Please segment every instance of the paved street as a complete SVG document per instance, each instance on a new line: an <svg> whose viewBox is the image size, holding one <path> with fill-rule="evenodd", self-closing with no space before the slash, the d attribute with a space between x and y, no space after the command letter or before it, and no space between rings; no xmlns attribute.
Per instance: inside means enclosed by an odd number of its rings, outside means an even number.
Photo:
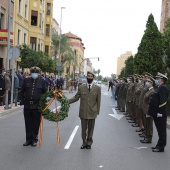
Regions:
<svg viewBox="0 0 170 170"><path fill-rule="evenodd" d="M68 118L59 123L61 142L61 147L57 146L56 133L56 128L55 123L45 120L44 123L42 148L34 148L30 146L24 148L22 145L25 141L25 132L24 119L22 110L9 114L0 117L0 170L96 170L100 169L107 170L161 170L168 170L170 166L170 130L167 128L168 142L164 153L153 153L150 146L155 146L157 141L157 133L154 126L154 135L152 144L140 144L140 139L137 132L135 132L136 128L132 127L120 113L115 111L112 102L111 93L107 91L107 87L101 84L102 90L102 101L100 114L96 120L94 135L94 142L91 150L81 150L80 147L82 143L81 138L81 132L80 121L78 116L79 106L79 102L75 103L71 105ZM75 93L64 93L70 99Z"/></svg>

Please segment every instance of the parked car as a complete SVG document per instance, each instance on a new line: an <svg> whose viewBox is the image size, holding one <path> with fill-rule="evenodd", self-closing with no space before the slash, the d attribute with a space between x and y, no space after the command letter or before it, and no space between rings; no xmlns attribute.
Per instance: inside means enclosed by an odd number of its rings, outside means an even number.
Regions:
<svg viewBox="0 0 170 170"><path fill-rule="evenodd" d="M103 83L99 80L98 82L97 80L97 84L101 84Z"/></svg>

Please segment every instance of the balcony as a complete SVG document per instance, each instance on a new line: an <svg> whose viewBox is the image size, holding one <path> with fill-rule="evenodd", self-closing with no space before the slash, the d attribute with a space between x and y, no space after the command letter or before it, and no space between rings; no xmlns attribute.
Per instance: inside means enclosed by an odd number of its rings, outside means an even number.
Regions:
<svg viewBox="0 0 170 170"><path fill-rule="evenodd" d="M0 45L7 45L8 37L8 30L4 30L0 29ZM13 32L10 32L10 43L13 44L13 39L14 37Z"/></svg>

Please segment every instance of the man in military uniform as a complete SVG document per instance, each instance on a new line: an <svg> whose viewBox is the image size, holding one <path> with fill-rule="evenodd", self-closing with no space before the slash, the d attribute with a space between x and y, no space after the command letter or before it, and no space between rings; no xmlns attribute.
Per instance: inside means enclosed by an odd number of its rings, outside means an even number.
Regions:
<svg viewBox="0 0 170 170"><path fill-rule="evenodd" d="M23 145L23 146L27 146L30 145L34 147L37 146L37 137L39 129L40 121L41 114L38 109L39 109L39 102L41 97L47 90L45 83L45 80L39 78L39 74L40 70L38 67L30 67L31 77L27 78L25 78L20 92L20 96L21 102L20 100L20 105L24 105L24 116L25 120L26 136L26 141Z"/></svg>
<svg viewBox="0 0 170 170"><path fill-rule="evenodd" d="M150 143L152 142L153 130L153 119L149 114L148 116L148 111L150 99L155 90L154 91L155 79L154 81L153 77L150 76L146 79L145 86L148 87L148 91L145 93L143 103L143 108L144 114L146 117L146 122L145 135L146 135L144 139L139 141L142 143Z"/></svg>
<svg viewBox="0 0 170 170"><path fill-rule="evenodd" d="M75 102L79 100L80 98L80 103L79 116L81 120L82 133L82 137L83 143L81 147L81 149L91 149L91 146L93 142L92 136L93 137L94 126L95 124L95 120L100 111L101 93L101 88L95 84L93 83L94 75L92 72L87 72L87 84L81 84L83 85L79 86L78 91L74 97L68 100L70 104Z"/></svg>
<svg viewBox="0 0 170 170"><path fill-rule="evenodd" d="M166 129L167 117L166 108L167 102L169 95L169 91L167 85L165 84L168 78L165 75L158 72L158 75L157 73L155 84L159 86L158 87L155 92L152 96L151 101L150 99L150 104L148 112L148 116L149 115L153 116L153 118L158 134L159 138L156 146L154 147L152 147L152 151L155 152L164 152L164 148L166 145L166 139L167 141L166 133Z"/></svg>

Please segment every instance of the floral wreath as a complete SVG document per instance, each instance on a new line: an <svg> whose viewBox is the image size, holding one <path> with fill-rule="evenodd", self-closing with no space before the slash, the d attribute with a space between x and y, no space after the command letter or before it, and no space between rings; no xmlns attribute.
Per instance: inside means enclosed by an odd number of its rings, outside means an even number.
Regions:
<svg viewBox="0 0 170 170"><path fill-rule="evenodd" d="M51 91L47 92L44 94L42 96L39 103L39 109L42 114L42 116L46 119L50 121L52 121L56 122L64 120L67 116L68 118L69 107L70 107L68 99L66 98L60 90L53 90L55 91ZM61 103L61 107L59 112L57 111L57 107L56 109L56 113L52 111L49 109L48 109L51 104L52 104L55 99ZM44 108L44 103L45 105L47 102L47 104ZM50 101L47 99L50 98Z"/></svg>

